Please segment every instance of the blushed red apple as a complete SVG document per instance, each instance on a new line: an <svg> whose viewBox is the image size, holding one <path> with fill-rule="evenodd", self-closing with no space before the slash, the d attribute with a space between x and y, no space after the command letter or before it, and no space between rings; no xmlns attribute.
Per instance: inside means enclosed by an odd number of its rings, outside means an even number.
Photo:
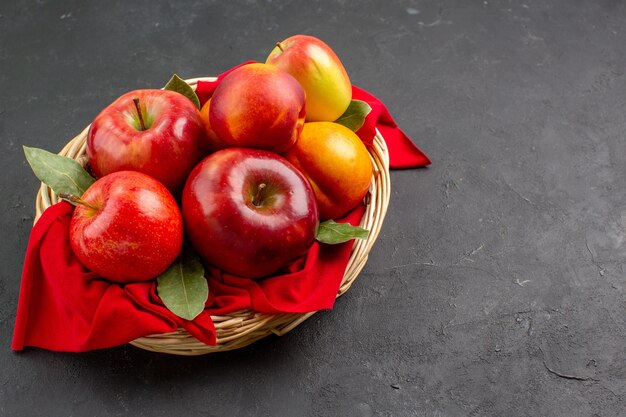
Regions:
<svg viewBox="0 0 626 417"><path fill-rule="evenodd" d="M135 171L120 171L103 177L90 186L81 198L63 195L67 199L72 199L76 204L70 224L70 242L75 255L84 266L95 273L113 282L126 283L150 280L164 271L175 259L181 250L183 235L182 217L176 202L167 189L160 182L149 176Z"/></svg>
<svg viewBox="0 0 626 417"><path fill-rule="evenodd" d="M266 59L266 63L289 73L303 86L306 94L306 121L336 121L347 109L352 97L351 82L343 65L333 50L325 43L316 37L304 35L296 35L279 42Z"/></svg>
<svg viewBox="0 0 626 417"><path fill-rule="evenodd" d="M305 94L301 85L289 74L273 66L258 63L254 63L237 68L225 77L220 83L213 94L208 111L210 127L225 147L246 147L269 150L275 152L282 152L294 144L303 126L306 112L305 105Z"/></svg>
<svg viewBox="0 0 626 417"><path fill-rule="evenodd" d="M204 125L198 110L190 100L176 92L164 90L136 90L123 95L103 110L92 123L87 136L87 154L92 171L98 178L117 171L129 170L142 172L153 177L161 182L175 195L180 193L189 173L198 162L209 153L209 148Z"/></svg>
<svg viewBox="0 0 626 417"><path fill-rule="evenodd" d="M186 232L194 247L207 261L225 272L243 277L260 278L274 273L308 250L314 242L319 222L319 217L314 195L309 183L299 171L279 155L268 151L245 148L228 148L212 154L203 160L191 173L183 191L182 210Z"/></svg>

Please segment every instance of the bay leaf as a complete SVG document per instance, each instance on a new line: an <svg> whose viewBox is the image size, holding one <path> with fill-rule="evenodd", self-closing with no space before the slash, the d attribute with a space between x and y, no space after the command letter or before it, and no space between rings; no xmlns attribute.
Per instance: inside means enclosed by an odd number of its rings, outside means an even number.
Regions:
<svg viewBox="0 0 626 417"><path fill-rule="evenodd" d="M366 117L370 112L372 110L369 104L363 101L352 99L350 103L344 114L339 117L335 122L344 126L355 132L359 130L363 126Z"/></svg>
<svg viewBox="0 0 626 417"><path fill-rule="evenodd" d="M192 101L199 110L201 108L199 99L192 87L188 84L182 79L175 74L174 74L164 87L164 89L180 93Z"/></svg>
<svg viewBox="0 0 626 417"><path fill-rule="evenodd" d="M95 180L79 163L72 159L37 148L23 146L24 152L27 160L37 178L52 189L57 195L63 193L74 194L80 197Z"/></svg>
<svg viewBox="0 0 626 417"><path fill-rule="evenodd" d="M319 225L316 238L319 242L327 244L336 244L345 242L355 238L360 239L366 239L369 235L369 231L359 226L354 226L348 223L337 223L333 220L328 220L323 222Z"/></svg>
<svg viewBox="0 0 626 417"><path fill-rule="evenodd" d="M159 296L165 305L171 312L180 317L187 320L192 320L200 314L203 310L209 293L207 280L204 275L204 269L197 255L187 248L185 248L177 259L167 270L157 277L157 291Z"/></svg>

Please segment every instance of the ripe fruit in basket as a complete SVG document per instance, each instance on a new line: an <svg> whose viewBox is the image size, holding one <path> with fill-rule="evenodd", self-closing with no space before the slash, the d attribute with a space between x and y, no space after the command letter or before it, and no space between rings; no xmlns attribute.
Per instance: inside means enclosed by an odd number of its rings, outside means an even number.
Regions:
<svg viewBox="0 0 626 417"><path fill-rule="evenodd" d="M333 122L310 122L305 125L297 143L283 155L306 176L314 190L320 214L322 220L338 218L356 206L364 197L368 191L372 175L372 163L367 149L358 136L348 128Z"/></svg>
<svg viewBox="0 0 626 417"><path fill-rule="evenodd" d="M178 93L165 90L136 90L123 95L102 111L94 120L87 135L87 154L92 171L98 178L117 171L129 170L142 172L153 177L161 182L175 195L179 194L189 173L198 162L209 153L208 141L206 137L205 127L198 110L190 100Z"/></svg>
<svg viewBox="0 0 626 417"><path fill-rule="evenodd" d="M200 113L205 126L210 149L213 151L216 151L227 147L227 145L220 140L211 127L209 118L209 114L211 99L209 99L202 107Z"/></svg>
<svg viewBox="0 0 626 417"><path fill-rule="evenodd" d="M306 121L334 121L345 112L352 98L351 82L343 65L333 50L325 43L316 37L304 35L296 35L277 43L267 58L266 63L286 71L299 81L306 93Z"/></svg>
<svg viewBox="0 0 626 417"><path fill-rule="evenodd" d="M245 148L229 148L214 153L203 160L191 173L183 192L182 209L186 232L196 250L210 263L228 273L244 277L257 278L272 274L308 250L314 242L319 220L314 194L307 180L292 165L279 155L268 151Z"/></svg>
<svg viewBox="0 0 626 417"><path fill-rule="evenodd" d="M159 182L147 175L132 171L120 171L101 178L88 188L82 197L71 195L60 195L76 204L70 224L70 242L75 255L83 265L93 272L113 282L126 283L150 280L164 271L175 259L181 250L183 235L182 217L175 200L166 188Z"/></svg>
<svg viewBox="0 0 626 417"><path fill-rule="evenodd" d="M258 63L254 63L237 68L225 77L217 87L212 97L209 112L210 126L223 144L228 147L247 147L282 152L294 144L305 121L305 94L300 84L289 74L273 66Z"/></svg>

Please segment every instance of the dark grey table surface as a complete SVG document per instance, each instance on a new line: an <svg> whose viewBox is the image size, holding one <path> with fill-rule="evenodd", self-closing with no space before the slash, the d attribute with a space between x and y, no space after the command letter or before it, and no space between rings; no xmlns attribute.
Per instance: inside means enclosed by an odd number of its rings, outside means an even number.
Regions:
<svg viewBox="0 0 626 417"><path fill-rule="evenodd" d="M99 2L43 1L4 1L0 6L0 126L2 179L0 261L0 416L626 416L626 304L624 296L626 249L626 3L618 1L377 1ZM10 348L24 254L33 218L37 181L24 161L22 144L57 151L113 99L130 89L162 86L174 71L184 77L215 75L245 60L263 60L275 42L298 32L319 36L337 50L354 83L371 91L386 103L399 124L433 160L431 168L392 172L392 200L383 230L359 279L333 310L319 313L283 338L273 337L239 351L188 358L154 354L128 346L80 354L56 353L34 348L15 354Z"/></svg>

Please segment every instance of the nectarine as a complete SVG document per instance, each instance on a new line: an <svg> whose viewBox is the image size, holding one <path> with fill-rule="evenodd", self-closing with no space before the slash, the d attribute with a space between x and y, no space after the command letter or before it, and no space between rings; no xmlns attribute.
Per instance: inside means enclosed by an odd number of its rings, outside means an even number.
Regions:
<svg viewBox="0 0 626 417"><path fill-rule="evenodd" d="M298 140L283 156L301 171L310 182L315 194L320 214L320 219L324 220L338 218L356 206L367 194L371 180L373 168L369 153L366 147L357 135L348 128L333 122L310 122L305 124Z"/></svg>
<svg viewBox="0 0 626 417"><path fill-rule="evenodd" d="M227 147L246 147L269 150L275 152L282 152L294 144L305 121L305 93L298 81L286 72L266 64L255 63L242 66L233 71L224 78L214 92L208 112L210 127L222 143Z"/></svg>

